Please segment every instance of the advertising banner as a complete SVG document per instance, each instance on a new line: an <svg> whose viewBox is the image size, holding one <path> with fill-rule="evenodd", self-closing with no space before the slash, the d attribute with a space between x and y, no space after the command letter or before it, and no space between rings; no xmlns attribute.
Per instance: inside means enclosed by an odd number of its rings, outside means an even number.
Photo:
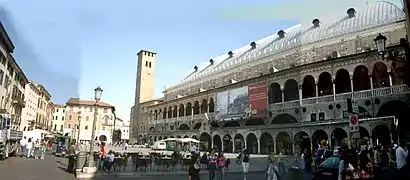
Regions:
<svg viewBox="0 0 410 180"><path fill-rule="evenodd" d="M248 109L248 88L247 86L239 88L219 93L217 93L216 98L216 119L224 121L237 120L237 119L246 118L247 112L246 114L246 109Z"/></svg>
<svg viewBox="0 0 410 180"><path fill-rule="evenodd" d="M248 89L248 112L251 114L247 115L251 118L265 118L269 116L267 108L268 104L267 102L268 98L267 89L267 84L266 82L262 82L249 86Z"/></svg>

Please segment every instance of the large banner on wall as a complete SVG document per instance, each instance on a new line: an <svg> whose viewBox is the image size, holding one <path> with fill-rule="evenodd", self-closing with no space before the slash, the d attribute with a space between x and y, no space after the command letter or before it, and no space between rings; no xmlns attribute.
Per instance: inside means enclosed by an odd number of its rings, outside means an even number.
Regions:
<svg viewBox="0 0 410 180"><path fill-rule="evenodd" d="M239 88L219 93L217 93L216 98L216 119L218 120L222 120L226 121L239 119L244 118L246 118L246 114L245 111L248 107L248 88L247 86Z"/></svg>
<svg viewBox="0 0 410 180"><path fill-rule="evenodd" d="M248 115L252 118L265 118L269 116L267 108L268 104L267 100L268 100L267 88L267 84L266 82L263 82L248 86L248 110L250 114Z"/></svg>
<svg viewBox="0 0 410 180"><path fill-rule="evenodd" d="M216 119L226 121L241 119L254 118L263 118L268 117L267 104L267 97L268 99L267 90L267 83L265 82L255 84L219 93L217 93L216 98Z"/></svg>

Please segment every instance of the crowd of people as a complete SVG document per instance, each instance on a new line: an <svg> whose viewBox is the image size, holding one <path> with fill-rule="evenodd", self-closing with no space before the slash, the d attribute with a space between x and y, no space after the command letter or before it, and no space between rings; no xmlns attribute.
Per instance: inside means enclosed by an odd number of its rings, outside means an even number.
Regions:
<svg viewBox="0 0 410 180"><path fill-rule="evenodd" d="M19 149L19 153L21 157L31 158L38 159L44 159L44 155L48 147L48 144L46 139L38 139L34 140L33 138L28 138L24 136L18 143L20 147Z"/></svg>

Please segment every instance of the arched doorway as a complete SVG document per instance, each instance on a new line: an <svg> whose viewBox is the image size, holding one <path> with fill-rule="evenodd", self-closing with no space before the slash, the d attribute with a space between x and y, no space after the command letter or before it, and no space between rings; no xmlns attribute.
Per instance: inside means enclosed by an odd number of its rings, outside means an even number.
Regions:
<svg viewBox="0 0 410 180"><path fill-rule="evenodd" d="M336 94L351 92L351 83L350 76L349 72L345 69L340 69L336 72L335 83Z"/></svg>
<svg viewBox="0 0 410 180"><path fill-rule="evenodd" d="M374 64L373 69L372 75L373 81L373 88L377 88L388 87L390 86L389 74L388 73L386 64L385 64L382 62L378 62Z"/></svg>
<svg viewBox="0 0 410 180"><path fill-rule="evenodd" d="M260 148L261 154L269 154L270 152L274 152L274 140L271 134L267 132L265 132L261 135L260 140Z"/></svg>
<svg viewBox="0 0 410 180"><path fill-rule="evenodd" d="M398 122L398 129L396 129L394 122L391 122L391 130L392 138L395 143L398 143L398 137L403 140L404 140L409 143L410 137L410 121L408 121L408 117L410 117L410 109L408 105L402 101L398 100L393 100L385 103L381 105L377 113L377 117L394 116L397 118Z"/></svg>
<svg viewBox="0 0 410 180"><path fill-rule="evenodd" d="M302 97L305 98L315 97L316 95L316 85L314 77L310 75L308 75L304 77L302 87Z"/></svg>
<svg viewBox="0 0 410 180"><path fill-rule="evenodd" d="M213 140L213 145L214 147L213 148L218 150L216 151L220 151L222 147L222 141L220 136L218 135L214 135Z"/></svg>
<svg viewBox="0 0 410 180"><path fill-rule="evenodd" d="M324 72L320 74L318 80L318 95L321 96L329 95L333 94L333 87L332 78L331 74L327 72Z"/></svg>
<svg viewBox="0 0 410 180"><path fill-rule="evenodd" d="M387 126L383 125L378 125L373 129L372 136L373 134L372 140L374 145L379 145L379 144L383 145L387 145L391 144L391 136L390 131Z"/></svg>
<svg viewBox="0 0 410 180"><path fill-rule="evenodd" d="M245 148L244 145L244 138L241 134L237 134L234 136L234 140L235 152L240 152Z"/></svg>
<svg viewBox="0 0 410 180"><path fill-rule="evenodd" d="M253 154L257 154L258 152L258 147L257 138L255 134L251 133L249 133L246 138L246 143L247 141L246 146L247 146L246 148L248 151L248 153Z"/></svg>
<svg viewBox="0 0 410 180"><path fill-rule="evenodd" d="M121 135L122 133L120 129L116 129L118 130L114 130L113 135L113 140L112 138L113 143L116 143L121 142Z"/></svg>
<svg viewBox="0 0 410 180"><path fill-rule="evenodd" d="M302 150L306 149L310 149L311 145L310 137L309 136L306 132L302 131L295 133L294 139L295 153L302 153Z"/></svg>
<svg viewBox="0 0 410 180"><path fill-rule="evenodd" d="M232 153L233 148L233 144L232 137L228 134L227 134L223 136L223 147L224 147L223 151L225 152Z"/></svg>
<svg viewBox="0 0 410 180"><path fill-rule="evenodd" d="M312 146L314 147L312 147L315 152L316 150L317 149L319 144L323 144L324 143L329 144L327 143L329 138L327 134L324 130L318 129L320 130L316 130L312 135Z"/></svg>
<svg viewBox="0 0 410 180"><path fill-rule="evenodd" d="M370 89L370 81L369 72L367 67L363 65L358 65L360 66L355 67L353 75L353 84L354 91L360 91Z"/></svg>
<svg viewBox="0 0 410 180"><path fill-rule="evenodd" d="M282 153L284 155L292 154L292 144L291 139L289 134L285 132L281 132L277 135L276 140L276 154Z"/></svg>
<svg viewBox="0 0 410 180"><path fill-rule="evenodd" d="M282 102L282 92L279 84L277 83L272 83L269 88L269 104L273 104L275 103Z"/></svg>
<svg viewBox="0 0 410 180"><path fill-rule="evenodd" d="M294 116L289 114L281 114L277 115L272 121L271 124L281 124L296 123L298 122Z"/></svg>
<svg viewBox="0 0 410 180"><path fill-rule="evenodd" d="M99 140L99 141L104 142L108 141L107 140L107 137L104 135L100 135Z"/></svg>
<svg viewBox="0 0 410 180"><path fill-rule="evenodd" d="M205 132L201 134L199 138L200 144L200 150L204 151L208 151L211 147L211 136L207 133Z"/></svg>
<svg viewBox="0 0 410 180"><path fill-rule="evenodd" d="M298 85L297 81L293 79L290 79L286 81L284 85L284 101L288 101L297 100L299 99L299 94Z"/></svg>
<svg viewBox="0 0 410 180"><path fill-rule="evenodd" d="M331 135L331 144L334 148L336 146L340 147L342 144L344 139L348 137L348 135L346 131L344 129L340 128L335 128L337 129L334 129Z"/></svg>

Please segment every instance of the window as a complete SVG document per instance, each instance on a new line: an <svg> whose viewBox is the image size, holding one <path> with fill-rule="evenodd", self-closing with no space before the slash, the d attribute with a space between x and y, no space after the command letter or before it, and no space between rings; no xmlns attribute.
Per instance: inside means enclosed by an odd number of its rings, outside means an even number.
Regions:
<svg viewBox="0 0 410 180"><path fill-rule="evenodd" d="M149 66L151 69L151 62L149 62Z"/></svg>
<svg viewBox="0 0 410 180"><path fill-rule="evenodd" d="M4 83L5 85L6 90L9 86L9 77L6 75Z"/></svg>
<svg viewBox="0 0 410 180"><path fill-rule="evenodd" d="M72 120L72 115L69 115L69 120Z"/></svg>
<svg viewBox="0 0 410 180"><path fill-rule="evenodd" d="M56 112L59 112L59 109L56 109Z"/></svg>
<svg viewBox="0 0 410 180"><path fill-rule="evenodd" d="M68 124L68 128L70 129L71 128L71 124Z"/></svg>
<svg viewBox="0 0 410 180"><path fill-rule="evenodd" d="M146 67L148 67L148 61L146 61L145 64Z"/></svg>
<svg viewBox="0 0 410 180"><path fill-rule="evenodd" d="M89 121L89 116L86 116L86 121Z"/></svg>
<svg viewBox="0 0 410 180"><path fill-rule="evenodd" d="M65 126L61 125L60 130L61 131L65 128L63 127Z"/></svg>
<svg viewBox="0 0 410 180"><path fill-rule="evenodd" d="M64 116L62 116L62 120L64 121Z"/></svg>
<svg viewBox="0 0 410 180"><path fill-rule="evenodd" d="M92 112L93 110L93 108L91 106L89 109L89 112Z"/></svg>
<svg viewBox="0 0 410 180"><path fill-rule="evenodd" d="M86 130L88 130L88 126L86 124L85 129Z"/></svg>
<svg viewBox="0 0 410 180"><path fill-rule="evenodd" d="M65 109L63 109L63 113L65 113Z"/></svg>
<svg viewBox="0 0 410 180"><path fill-rule="evenodd" d="M54 126L54 131L56 131L57 127L56 123Z"/></svg>

